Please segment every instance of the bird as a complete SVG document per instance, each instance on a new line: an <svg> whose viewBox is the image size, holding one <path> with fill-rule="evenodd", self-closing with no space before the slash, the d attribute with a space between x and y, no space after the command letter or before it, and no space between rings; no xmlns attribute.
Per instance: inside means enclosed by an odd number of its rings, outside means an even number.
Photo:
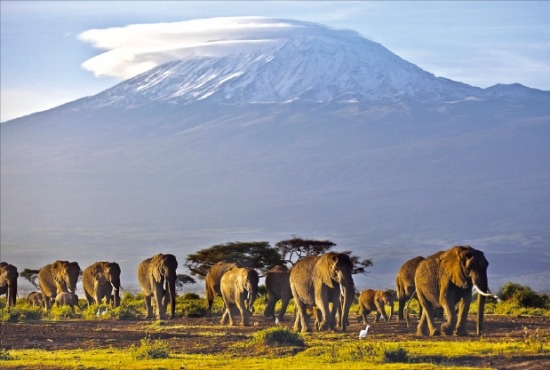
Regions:
<svg viewBox="0 0 550 370"><path fill-rule="evenodd" d="M359 334L359 338L365 338L367 336L368 330L370 326L368 324L365 329L366 330L361 330Z"/></svg>

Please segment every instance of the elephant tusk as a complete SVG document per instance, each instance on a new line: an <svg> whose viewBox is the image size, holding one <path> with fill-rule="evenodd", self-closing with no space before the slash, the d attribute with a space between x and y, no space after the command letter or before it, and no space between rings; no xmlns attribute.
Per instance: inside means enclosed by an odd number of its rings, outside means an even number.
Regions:
<svg viewBox="0 0 550 370"><path fill-rule="evenodd" d="M483 292L478 286L474 284L474 289L480 294L487 297L493 297L497 299L499 298L497 297L499 296L488 293Z"/></svg>
<svg viewBox="0 0 550 370"><path fill-rule="evenodd" d="M340 287L340 292L342 297L345 297L344 289L341 283L340 285L339 283Z"/></svg>
<svg viewBox="0 0 550 370"><path fill-rule="evenodd" d="M118 291L118 290L111 281L111 284L114 290L117 291Z"/></svg>

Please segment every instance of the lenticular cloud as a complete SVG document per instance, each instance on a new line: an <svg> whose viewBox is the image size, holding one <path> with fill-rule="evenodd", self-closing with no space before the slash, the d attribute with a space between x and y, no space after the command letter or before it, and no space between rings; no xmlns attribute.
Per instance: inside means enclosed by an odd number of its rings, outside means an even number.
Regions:
<svg viewBox="0 0 550 370"><path fill-rule="evenodd" d="M226 55L237 52L246 52L247 48L256 48L272 44L292 34L322 34L329 30L326 27L312 23L257 17L229 17L154 24L138 24L113 28L88 30L79 35L80 39L106 51L84 62L81 66L99 76L108 76L123 79L127 79L157 66L171 61L197 57Z"/></svg>

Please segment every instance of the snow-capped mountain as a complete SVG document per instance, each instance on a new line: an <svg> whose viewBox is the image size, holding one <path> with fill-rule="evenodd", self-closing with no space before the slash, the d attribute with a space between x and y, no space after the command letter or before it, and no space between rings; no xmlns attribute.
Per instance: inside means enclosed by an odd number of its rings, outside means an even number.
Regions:
<svg viewBox="0 0 550 370"><path fill-rule="evenodd" d="M120 260L124 279L135 280L133 272L140 260L159 252L174 253L182 263L188 254L215 244L239 240L269 240L272 244L295 235L310 238L324 238L375 262L371 274L356 284L360 288L391 288L393 274L406 259L419 255L428 255L456 244L470 244L485 251L491 263L489 273L500 281L522 275L534 276L548 270L550 235L550 93L518 85L497 85L485 90L432 75L352 31L342 31L304 22L258 18L241 18L207 21L225 26L202 34L194 44L165 52L164 62L103 92L42 112L1 124L1 226L2 260L33 269L60 257L86 265L97 260ZM522 251L516 271L502 262Z"/></svg>
<svg viewBox="0 0 550 370"><path fill-rule="evenodd" d="M138 104L147 101L170 101L181 104L207 99L217 101L245 103L283 103L297 100L318 102L337 101L376 101L400 99L404 96L425 102L430 102L462 99L483 94L481 89L435 76L400 58L379 44L364 38L354 32L333 30L317 24L296 21L278 20L294 31L281 33L277 28L270 33L263 32L259 35L234 35L233 39L215 40L189 48L184 59L163 64L127 81L95 97L94 104L107 104L119 102L123 104ZM243 20L258 22L257 18L246 18Z"/></svg>

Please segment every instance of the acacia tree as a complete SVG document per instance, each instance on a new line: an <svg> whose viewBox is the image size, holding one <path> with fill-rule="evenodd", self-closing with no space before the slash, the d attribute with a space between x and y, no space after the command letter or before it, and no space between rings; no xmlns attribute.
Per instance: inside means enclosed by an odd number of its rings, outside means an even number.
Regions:
<svg viewBox="0 0 550 370"><path fill-rule="evenodd" d="M293 238L276 243L275 248L282 258L284 263L287 263L293 266L301 258L312 255L320 255L329 251L333 247L337 245L329 240L319 240L303 239L299 237L293 236Z"/></svg>
<svg viewBox="0 0 550 370"><path fill-rule="evenodd" d="M193 275L203 279L214 264L218 262L231 262L238 263L239 266L253 268L259 270L261 274L264 274L272 267L283 263L281 256L277 251L270 246L269 242L261 241L263 242L232 242L223 244L215 245L209 248L203 249L195 253L188 255L184 264Z"/></svg>
<svg viewBox="0 0 550 370"><path fill-rule="evenodd" d="M304 239L299 237L293 236L293 238L276 243L275 248L281 256L283 262L292 266L301 258L312 255L320 255L329 252L337 244L329 240L318 240ZM341 253L344 253L350 256L353 266L352 274L367 273L367 268L373 265L372 260L368 259L362 259L358 256L352 255L352 251L345 251Z"/></svg>
<svg viewBox="0 0 550 370"><path fill-rule="evenodd" d="M37 270L25 268L19 275L28 281L35 287L39 290L39 286L37 282L39 270Z"/></svg>

